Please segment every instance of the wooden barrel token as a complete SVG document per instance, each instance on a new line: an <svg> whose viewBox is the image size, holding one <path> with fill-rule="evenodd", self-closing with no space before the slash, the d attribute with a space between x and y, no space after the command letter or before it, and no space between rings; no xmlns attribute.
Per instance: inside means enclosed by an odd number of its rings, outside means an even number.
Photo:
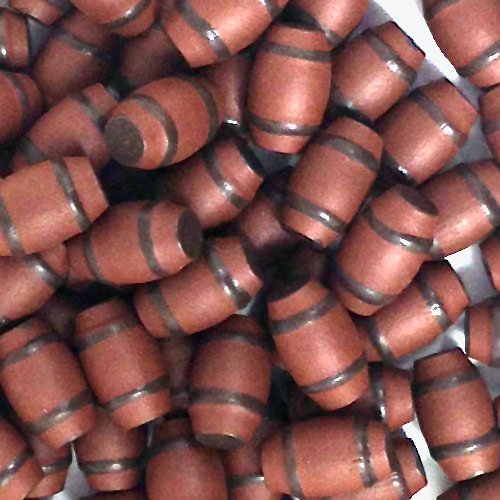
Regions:
<svg viewBox="0 0 500 500"><path fill-rule="evenodd" d="M25 68L29 66L31 62L30 47L30 38L27 18L19 14L4 8L0 8L0 66L8 68Z"/></svg>

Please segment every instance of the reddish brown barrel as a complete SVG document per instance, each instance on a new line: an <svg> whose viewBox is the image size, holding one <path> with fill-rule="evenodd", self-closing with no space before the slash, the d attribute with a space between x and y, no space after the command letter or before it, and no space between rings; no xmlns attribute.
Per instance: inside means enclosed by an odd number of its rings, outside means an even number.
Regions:
<svg viewBox="0 0 500 500"><path fill-rule="evenodd" d="M267 298L268 304L269 328L281 358L287 369L304 393L325 409L332 410L347 406L360 397L368 388L368 374L365 354L355 328L348 314L337 300L335 295L317 281L309 277L303 277L284 283L277 283Z"/></svg>
<svg viewBox="0 0 500 500"><path fill-rule="evenodd" d="M493 473L480 476L469 481L463 482L455 486L438 497L438 500L494 500L500 496L500 472L493 472Z"/></svg>
<svg viewBox="0 0 500 500"><path fill-rule="evenodd" d="M47 161L32 167L15 173L1 182L0 187L0 256L12 256L19 257L48 249L88 229L94 220L98 218L108 207L107 200L89 161L85 158L66 158L66 159Z"/></svg>
<svg viewBox="0 0 500 500"><path fill-rule="evenodd" d="M437 208L439 212L438 224L435 232L431 255L435 259L440 259L468 247L484 238L493 230L500 225L500 169L494 161L481 161L468 164L460 164L452 170L432 179L420 190Z"/></svg>
<svg viewBox="0 0 500 500"><path fill-rule="evenodd" d="M136 311L145 327L155 338L181 338L185 335L193 334L214 326L246 306L262 287L262 283L254 256L237 236L211 240L207 242L203 257L176 275L151 284L139 287L134 298Z"/></svg>
<svg viewBox="0 0 500 500"><path fill-rule="evenodd" d="M30 42L27 18L23 16L2 8L0 11L0 64L2 67L15 68L25 68L30 65L31 60L30 49Z"/></svg>
<svg viewBox="0 0 500 500"><path fill-rule="evenodd" d="M500 88L495 87L491 90L483 94L479 99L480 111L482 130L486 138L487 142L494 157L499 161L500 159Z"/></svg>
<svg viewBox="0 0 500 500"><path fill-rule="evenodd" d="M378 125L378 129L384 141L383 163L385 176L396 181L416 185L422 183L443 168L460 150L466 142L477 116L477 111L462 93L449 81L441 79L416 89L404 100L384 116Z"/></svg>
<svg viewBox="0 0 500 500"><path fill-rule="evenodd" d="M53 333L40 319L32 318L4 334L0 339L0 382L7 397L27 432L35 435L51 448L59 448L91 430L95 423L95 410L92 396L76 359L57 334Z"/></svg>
<svg viewBox="0 0 500 500"><path fill-rule="evenodd" d="M166 16L164 30L171 38L191 67L198 67L213 64L229 58L253 43L268 27L281 12L289 0L241 0L237 2L228 2L224 0L177 0L174 8L170 14Z"/></svg>
<svg viewBox="0 0 500 500"><path fill-rule="evenodd" d="M284 208L282 212L282 221L285 226L326 248L343 234L361 206L371 187L378 173L383 145L379 135L361 123L349 118L339 118L325 131L316 136L306 150L304 155L291 176Z"/></svg>
<svg viewBox="0 0 500 500"><path fill-rule="evenodd" d="M55 495L63 491L72 460L71 447L67 445L55 450L44 444L41 440L34 436L27 436L33 450L36 459L41 468L45 478L37 484L36 488L30 491L26 498L43 498Z"/></svg>
<svg viewBox="0 0 500 500"><path fill-rule="evenodd" d="M153 24L157 8L157 0L123 0L112 2L105 0L71 0L74 6L81 11L93 21L111 31L125 37L134 37L144 32Z"/></svg>
<svg viewBox="0 0 500 500"><path fill-rule="evenodd" d="M332 48L339 46L342 42L363 18L370 4L370 0L338 0L334 2L327 0L290 0L285 12L286 18L295 21L308 25L320 27L324 32Z"/></svg>
<svg viewBox="0 0 500 500"><path fill-rule="evenodd" d="M167 171L159 181L164 195L175 202L191 208L200 221L204 229L216 227L235 218L252 200L263 180L263 170L259 161L242 140L236 138L217 141L207 146L196 155L175 167Z"/></svg>
<svg viewBox="0 0 500 500"><path fill-rule="evenodd" d="M472 0L451 1L447 0L424 0L423 4L425 17L434 38L444 54L456 68L460 76L467 78L476 85L482 87L490 87L500 82L500 62L498 58L500 47L500 32L498 28L500 21L500 6L496 0L483 0L479 2ZM471 26L479 26L481 30L469 32ZM471 36L463 36L467 32Z"/></svg>
<svg viewBox="0 0 500 500"><path fill-rule="evenodd" d="M414 390L415 404L420 425L431 454L452 481L463 481L484 473L496 470L499 465L499 454L500 448L498 430L491 400L486 385L477 369L458 348L419 360L415 365L415 383Z"/></svg>
<svg viewBox="0 0 500 500"><path fill-rule="evenodd" d="M195 359L191 380L191 388L189 412L196 439L205 446L218 449L232 449L237 448L248 442L261 423L270 392L271 376L271 361L264 333L255 319L242 316L233 316L202 336L202 344Z"/></svg>
<svg viewBox="0 0 500 500"><path fill-rule="evenodd" d="M82 472L91 488L98 491L110 491L127 490L135 487L140 480L142 455L145 449L146 441L145 432L141 429L134 429L127 431L116 425L104 410L99 410L97 423L92 431L76 441L74 445L79 468Z"/></svg>
<svg viewBox="0 0 500 500"><path fill-rule="evenodd" d="M67 252L63 244L40 254L33 254L20 259L9 257L0 258L0 273L3 285L0 289L0 324L4 325L33 313L40 309L65 282L68 272Z"/></svg>
<svg viewBox="0 0 500 500"><path fill-rule="evenodd" d="M131 429L151 421L167 413L170 409L168 381L157 344L142 327L125 303L118 299L114 299L91 308L78 315L76 323L76 345L84 371L100 403L109 413L115 423L126 429Z"/></svg>
<svg viewBox="0 0 500 500"><path fill-rule="evenodd" d="M277 24L269 31L260 45L256 57L249 86L248 109L248 119L253 140L258 146L272 151L291 154L299 152L319 129L327 105L331 79L331 54L329 45L322 31L311 27L302 27L294 25Z"/></svg>
<svg viewBox="0 0 500 500"><path fill-rule="evenodd" d="M352 115L365 122L373 122L379 118L394 105L413 84L424 60L425 55L401 29L393 22L389 22L375 28L367 30L347 44L343 50L332 59L332 84L330 95L329 110L333 114L338 110Z"/></svg>
<svg viewBox="0 0 500 500"><path fill-rule="evenodd" d="M482 261L493 286L495 289L500 291L500 234L496 232L484 242L480 246L482 254Z"/></svg>
<svg viewBox="0 0 500 500"><path fill-rule="evenodd" d="M164 422L156 429L152 448L150 453L146 471L146 487L149 500L227 500L225 477L223 466L216 451L204 448L194 439L188 419L175 419Z"/></svg>
<svg viewBox="0 0 500 500"><path fill-rule="evenodd" d="M150 282L176 273L199 256L202 243L202 230L197 218L191 211L167 201L151 202L142 201L119 204L112 208L102 217L84 234L68 243L68 255L71 268L69 281L73 284L89 282L93 280L114 285L123 285Z"/></svg>
<svg viewBox="0 0 500 500"><path fill-rule="evenodd" d="M94 23L82 13L77 11L67 17L59 24L38 56L32 72L43 94L46 105L52 106L71 94L97 83L104 82L107 78L110 67L112 50L114 46L113 36L104 28Z"/></svg>
<svg viewBox="0 0 500 500"><path fill-rule="evenodd" d="M316 497L341 495L372 486L378 481L388 478L391 472L387 449L387 434L384 424L354 418L332 417L323 417L298 423L286 427L265 443L262 455L263 471L266 483L271 491L285 493L299 498L306 497Z"/></svg>
<svg viewBox="0 0 500 500"><path fill-rule="evenodd" d="M33 455L33 451L28 446L19 433L4 419L0 417L0 437L2 444L0 448L0 495L3 500L17 500L25 498L31 490L33 490L39 482L43 480L43 474Z"/></svg>
<svg viewBox="0 0 500 500"><path fill-rule="evenodd" d="M12 162L12 169L16 171L31 165L37 164L50 158L57 159L67 156L84 156L88 158L96 171L101 170L110 160L103 134L108 115L117 103L116 99L99 83L79 93L68 97L52 108L38 120L31 130L19 141L17 152Z"/></svg>
<svg viewBox="0 0 500 500"><path fill-rule="evenodd" d="M106 127L105 135L108 147L113 158L124 166L133 167L149 170L179 162L191 156L214 139L225 113L221 96L217 88L206 80L199 78L176 76L156 81L139 89L132 94L115 109Z"/></svg>
<svg viewBox="0 0 500 500"><path fill-rule="evenodd" d="M369 204L347 234L337 257L337 269L333 280L333 284L343 305L351 311L364 316L371 316L384 306L393 302L418 272L421 265L428 257L437 222L437 211L434 205L414 189L400 185L389 190Z"/></svg>
<svg viewBox="0 0 500 500"><path fill-rule="evenodd" d="M454 323L469 302L469 298L459 277L447 262L425 263L419 273L412 282L393 303L383 308L370 318L365 321L357 322L358 331L362 337L369 361L384 361L384 363L394 364L402 357L411 354L429 344Z"/></svg>
<svg viewBox="0 0 500 500"><path fill-rule="evenodd" d="M41 95L38 87L30 76L19 73L15 73L4 71L0 73L0 104L2 111L2 118L0 121L0 143L4 143L9 142L18 137L28 129L39 116L41 112Z"/></svg>
<svg viewBox="0 0 500 500"><path fill-rule="evenodd" d="M9 0L9 5L13 8L27 15L36 19L46 25L51 25L63 16L70 12L72 8L71 0Z"/></svg>

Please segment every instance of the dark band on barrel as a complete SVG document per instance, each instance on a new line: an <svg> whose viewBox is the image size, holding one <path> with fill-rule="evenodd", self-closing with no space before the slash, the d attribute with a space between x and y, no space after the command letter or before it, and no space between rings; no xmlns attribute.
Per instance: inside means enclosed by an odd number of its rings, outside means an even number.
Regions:
<svg viewBox="0 0 500 500"><path fill-rule="evenodd" d="M298 498L303 498L304 494L302 488L301 481L298 473L295 448L293 438L292 426L286 426L282 432L282 440L284 459L284 463L288 484L290 488L291 495Z"/></svg>
<svg viewBox="0 0 500 500"><path fill-rule="evenodd" d="M404 61L401 58L393 48L375 31L370 29L365 32L362 36L381 61L386 64L387 68L395 74L399 78L405 82L408 86L412 85L416 78L417 72Z"/></svg>
<svg viewBox="0 0 500 500"><path fill-rule="evenodd" d="M89 390L85 390L74 398L70 399L47 413L37 421L24 424L27 432L36 435L41 435L70 418L75 413L86 406L93 405L94 401L91 393Z"/></svg>
<svg viewBox="0 0 500 500"><path fill-rule="evenodd" d="M95 461L87 462L79 462L78 466L85 476L98 475L102 475L119 473L140 469L140 458L122 458L124 459Z"/></svg>
<svg viewBox="0 0 500 500"><path fill-rule="evenodd" d="M9 80L13 87L17 97L18 101L21 106L21 125L20 130L23 131L29 126L30 122L31 109L29 96L24 87L18 75L12 72L4 71L2 75Z"/></svg>
<svg viewBox="0 0 500 500"><path fill-rule="evenodd" d="M364 353L347 368L343 371L335 375L322 380L316 383L306 386L302 386L300 387L303 392L308 395L312 395L336 389L348 383L361 373L366 368L366 354Z"/></svg>
<svg viewBox="0 0 500 500"><path fill-rule="evenodd" d="M205 388L203 389L193 389L190 395L190 405L227 405L240 407L258 415L264 415L266 408L266 403L264 403L258 399L243 393L226 389L212 388Z"/></svg>
<svg viewBox="0 0 500 500"><path fill-rule="evenodd" d="M387 363L392 365L397 363L397 359L391 350L376 321L376 317L368 317L370 318L365 318L364 323L366 326L366 331L370 340L372 344L375 348L383 361Z"/></svg>
<svg viewBox="0 0 500 500"><path fill-rule="evenodd" d="M72 456L70 452L68 455L57 461L47 465L41 465L41 469L45 476L49 476L52 475L57 474L66 470L70 467L72 460Z"/></svg>
<svg viewBox="0 0 500 500"><path fill-rule="evenodd" d="M236 209L241 210L247 206L250 201L245 199L239 195L229 181L225 178L221 168L218 156L214 146L211 144L204 149L201 154L205 168L210 177L220 192Z"/></svg>
<svg viewBox="0 0 500 500"><path fill-rule="evenodd" d="M424 14L427 21L431 21L433 18L446 9L451 6L457 4L463 0L438 0L435 4L430 7L426 9Z"/></svg>
<svg viewBox="0 0 500 500"><path fill-rule="evenodd" d="M359 466L359 470L362 481L365 488L369 488L375 484L377 480L376 473L371 462L371 454L368 439L368 421L360 417L356 417L354 423L354 436L357 452L357 459Z"/></svg>
<svg viewBox="0 0 500 500"><path fill-rule="evenodd" d="M161 163L166 166L171 164L177 153L179 140L178 135L178 130L174 121L170 115L165 110L162 106L151 97L143 94L134 94L128 98L128 102L133 102L137 104L154 117L161 125L168 140L165 155Z"/></svg>
<svg viewBox="0 0 500 500"><path fill-rule="evenodd" d="M443 305L432 288L429 282L425 276L419 273L415 280L415 284L422 297L427 304L429 310L441 329L441 331L447 330L453 323L450 318Z"/></svg>
<svg viewBox="0 0 500 500"><path fill-rule="evenodd" d="M388 461L392 472L391 477L393 486L397 490L398 494L400 500L408 500L413 496L409 490L402 468L401 464L398 459L397 455L395 451L393 442L388 435L388 439L386 441L386 445Z"/></svg>
<svg viewBox="0 0 500 500"><path fill-rule="evenodd" d="M319 129L319 125L299 125L290 123L286 123L262 118L250 113L248 116L249 123L264 132L269 134L282 136L299 137L312 137Z"/></svg>
<svg viewBox="0 0 500 500"><path fill-rule="evenodd" d="M77 103L90 120L98 129L101 133L103 131L107 121L107 117L101 113L88 96L83 92L81 93L77 93L70 96L70 99Z"/></svg>
<svg viewBox="0 0 500 500"><path fill-rule="evenodd" d="M499 433L496 426L485 434L479 437L451 444L434 447L430 447L430 455L437 461L446 460L452 458L469 455L485 449L499 442Z"/></svg>
<svg viewBox="0 0 500 500"><path fill-rule="evenodd" d="M111 400L104 404L103 407L108 411L112 413L117 411L127 405L132 404L147 396L151 396L168 389L169 383L168 377L164 375L140 387L134 389Z"/></svg>
<svg viewBox="0 0 500 500"><path fill-rule="evenodd" d="M384 148L382 155L382 163L385 168L383 175L385 177L389 177L390 181L392 177L398 183L404 183L414 187L418 185L418 183L405 167L395 160L393 156Z"/></svg>
<svg viewBox="0 0 500 500"><path fill-rule="evenodd" d="M53 34L52 37L57 40L86 56L95 57L108 65L111 61L111 54L99 47L76 38L73 34L59 27Z"/></svg>
<svg viewBox="0 0 500 500"><path fill-rule="evenodd" d="M149 7L151 4L152 0L137 0L137 3L132 8L128 10L124 16L111 22L104 24L105 27L110 30L117 30L124 27L138 19Z"/></svg>
<svg viewBox="0 0 500 500"><path fill-rule="evenodd" d="M369 364L370 382L370 389L374 410L377 420L387 424L387 402L384 378L384 368L382 364L378 363Z"/></svg>
<svg viewBox="0 0 500 500"><path fill-rule="evenodd" d="M497 368L500 367L500 307L492 306L490 310L492 318L492 339L491 358L490 365Z"/></svg>
<svg viewBox="0 0 500 500"><path fill-rule="evenodd" d="M286 203L289 207L318 222L333 232L342 235L346 229L348 224L335 215L324 208L289 190L286 197Z"/></svg>
<svg viewBox="0 0 500 500"><path fill-rule="evenodd" d="M72 8L72 3L68 0L44 0L58 10L63 14L67 14Z"/></svg>
<svg viewBox="0 0 500 500"><path fill-rule="evenodd" d="M13 480L22 467L33 457L33 452L29 448L25 448L17 458L16 458L1 471L0 472L0 489L5 488L11 480Z"/></svg>
<svg viewBox="0 0 500 500"><path fill-rule="evenodd" d="M48 156L42 151L39 148L29 137L30 136L26 135L21 138L18 144L18 150L22 155L24 159L28 164L32 165L40 163L47 160Z"/></svg>
<svg viewBox="0 0 500 500"><path fill-rule="evenodd" d="M10 54L7 49L6 36L5 37L6 31L6 24L5 17L7 13L7 10L3 9L0 12L0 64L4 67L10 65Z"/></svg>
<svg viewBox="0 0 500 500"><path fill-rule="evenodd" d="M257 473L242 474L229 476L227 480L227 488L230 489L245 488L251 486L264 484L264 478L261 473L257 472Z"/></svg>
<svg viewBox="0 0 500 500"><path fill-rule="evenodd" d="M430 392L445 391L456 388L471 382L474 382L481 379L479 371L474 367L470 367L467 371L454 375L445 376L425 382L419 383L414 387L414 397L421 397Z"/></svg>
<svg viewBox="0 0 500 500"><path fill-rule="evenodd" d="M330 106L333 109L328 111L333 111L332 115L335 116L335 110L334 108L339 107L343 109L346 114L363 123L369 125L373 123L371 119L360 110L357 107L353 100L342 93L335 83L334 81L331 82L330 99Z"/></svg>
<svg viewBox="0 0 500 500"><path fill-rule="evenodd" d="M260 0L260 3L264 5L268 12L271 19L273 20L279 16L283 10L281 6L279 5L278 0Z"/></svg>
<svg viewBox="0 0 500 500"><path fill-rule="evenodd" d="M242 332L237 333L223 332L210 332L210 334L202 337L200 340L203 345L214 342L219 342L223 341L232 342L241 345L245 345L259 347L265 350L269 350L270 347L263 337L256 335L249 334Z"/></svg>
<svg viewBox="0 0 500 500"><path fill-rule="evenodd" d="M330 148L341 153L352 161L358 163L374 173L378 175L379 167L379 162L373 154L363 147L345 138L331 135L327 133L323 133L316 138L313 143Z"/></svg>
<svg viewBox="0 0 500 500"><path fill-rule="evenodd" d="M110 324L96 332L83 338L79 338L75 340L76 347L79 353L83 352L88 349L93 347L109 339L119 335L129 330L134 328L138 325L138 321L133 315Z"/></svg>
<svg viewBox="0 0 500 500"><path fill-rule="evenodd" d="M146 291L156 311L161 318L166 328L168 329L169 337L174 338L184 338L186 334L176 319L162 293L161 288L158 283L151 283L146 285Z"/></svg>
<svg viewBox="0 0 500 500"><path fill-rule="evenodd" d="M188 437L186 438L179 438L162 441L154 445L152 449L148 453L148 459L150 460L156 456L163 453L167 453L171 451L175 451L184 449L195 448L200 448L203 446L192 437Z"/></svg>
<svg viewBox="0 0 500 500"><path fill-rule="evenodd" d="M0 227L2 231L11 255L19 258L24 256L25 254L19 235L8 210L1 195L0 196Z"/></svg>
<svg viewBox="0 0 500 500"><path fill-rule="evenodd" d="M454 170L459 176L463 178L467 185L469 191L481 206L481 210L486 216L490 224L494 227L498 226L500 223L500 207L488 188L479 177L473 169L464 164L460 164Z"/></svg>
<svg viewBox="0 0 500 500"><path fill-rule="evenodd" d="M38 279L54 290L56 290L64 284L65 278L57 274L47 262L38 254L34 254L24 257L23 260L24 264L36 275Z"/></svg>
<svg viewBox="0 0 500 500"><path fill-rule="evenodd" d="M492 120L483 121L482 124L482 130L485 135L487 135L495 133L499 131L500 131L500 118L490 119Z"/></svg>
<svg viewBox="0 0 500 500"><path fill-rule="evenodd" d="M290 58L320 63L331 63L332 55L330 51L309 50L291 46L289 45L284 45L269 41L265 41L259 46L259 51Z"/></svg>
<svg viewBox="0 0 500 500"><path fill-rule="evenodd" d="M90 230L84 233L82 237L83 239L82 243L83 247L83 251L85 262L87 266L90 273L95 280L105 284L110 284L104 275L102 271L98 261L97 256L94 251L92 241L92 231Z"/></svg>
<svg viewBox="0 0 500 500"><path fill-rule="evenodd" d="M460 68L457 68L457 71L460 76L464 78L469 78L474 76L482 71L498 60L500 56L500 41L498 41L475 58L468 64Z"/></svg>

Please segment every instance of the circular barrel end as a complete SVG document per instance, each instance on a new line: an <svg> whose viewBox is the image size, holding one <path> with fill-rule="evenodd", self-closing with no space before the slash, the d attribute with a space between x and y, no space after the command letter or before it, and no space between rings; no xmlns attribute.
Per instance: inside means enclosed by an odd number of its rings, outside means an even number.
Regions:
<svg viewBox="0 0 500 500"><path fill-rule="evenodd" d="M145 153L146 147L142 135L136 126L125 116L121 116L110 120L105 130L105 138L108 149L112 157L119 163L124 166L131 167L137 167L140 163Z"/></svg>
<svg viewBox="0 0 500 500"><path fill-rule="evenodd" d="M189 258L194 260L198 258L201 252L203 239L203 233L201 225L195 214L191 211L185 211L179 219L177 230L179 245L183 253Z"/></svg>

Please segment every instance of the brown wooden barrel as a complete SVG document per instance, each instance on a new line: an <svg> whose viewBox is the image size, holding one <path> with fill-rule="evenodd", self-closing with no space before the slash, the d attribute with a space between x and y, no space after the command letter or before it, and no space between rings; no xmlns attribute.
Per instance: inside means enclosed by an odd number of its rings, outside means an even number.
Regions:
<svg viewBox="0 0 500 500"><path fill-rule="evenodd" d="M493 155L499 162L500 158L500 88L495 87L482 95L479 99L479 105L482 130L485 136L486 140Z"/></svg>
<svg viewBox="0 0 500 500"><path fill-rule="evenodd" d="M96 84L76 94L69 96L45 113L19 142L17 150L12 163L12 169L16 171L31 165L39 163L50 158L55 159L72 156L84 156L88 158L96 171L101 170L110 160L103 134L108 115L117 103L116 99L106 90L102 84Z"/></svg>
<svg viewBox="0 0 500 500"><path fill-rule="evenodd" d="M414 185L420 184L435 174L449 163L465 144L477 116L477 111L462 93L449 80L441 79L418 88L391 110L382 118L377 127L384 141L383 174L387 179Z"/></svg>
<svg viewBox="0 0 500 500"><path fill-rule="evenodd" d="M429 356L416 362L415 366L414 393L417 414L421 429L429 447L430 453L452 481L463 481L484 473L496 470L499 466L499 458L500 446L497 426L491 400L485 383L476 367L471 363L459 349L453 350Z"/></svg>
<svg viewBox="0 0 500 500"><path fill-rule="evenodd" d="M133 167L149 170L179 162L191 156L214 138L223 119L225 113L219 91L213 84L202 78L187 77L179 75L155 81L137 90L115 108L106 127L105 135L107 144L112 157L124 166Z"/></svg>
<svg viewBox="0 0 500 500"><path fill-rule="evenodd" d="M283 24L276 24L268 32L258 49L249 85L248 110L248 117L251 134L255 143L262 148L276 152L292 154L299 152L319 129L327 105L331 79L331 58L330 47L322 31L318 28Z"/></svg>
<svg viewBox="0 0 500 500"><path fill-rule="evenodd" d="M30 39L27 18L4 8L0 8L0 66L10 68L25 68L29 66L31 62L30 47Z"/></svg>
<svg viewBox="0 0 500 500"><path fill-rule="evenodd" d="M361 123L349 118L339 118L326 130L317 135L310 143L290 179L284 207L282 211L282 222L288 228L326 248L343 234L361 206L378 174L383 144L381 138L372 130Z"/></svg>
<svg viewBox="0 0 500 500"><path fill-rule="evenodd" d="M439 212L438 224L435 233L431 256L435 259L440 259L468 247L484 238L493 230L500 225L500 170L497 164L492 161L480 161L467 164L461 164L450 171L432 179L422 187L421 191L437 208Z"/></svg>
<svg viewBox="0 0 500 500"><path fill-rule="evenodd" d="M176 275L151 284L138 287L134 298L135 308L142 322L151 335L158 338L177 338L196 333L220 323L239 310L245 307L261 288L263 283L259 276L260 270L256 267L254 255L248 250L239 237L229 237L210 240L206 244L203 257Z"/></svg>
<svg viewBox="0 0 500 500"><path fill-rule="evenodd" d="M13 8L27 15L36 19L40 22L46 25L51 25L71 11L73 7L70 0L9 0L9 5Z"/></svg>
<svg viewBox="0 0 500 500"><path fill-rule="evenodd" d="M367 352L368 361L384 361L384 363L395 364L402 357L411 354L429 344L454 323L469 302L468 295L459 277L445 260L445 262L425 263L410 285L401 293L395 301L380 310L373 316L365 320L360 320L356 323Z"/></svg>
<svg viewBox="0 0 500 500"><path fill-rule="evenodd" d="M384 306L394 301L415 276L423 262L428 258L438 218L435 206L415 190L409 187L399 185L389 190L371 202L354 223L342 242L342 246L337 256L337 268L332 283L338 294L342 304L351 311L364 316L371 316Z"/></svg>
<svg viewBox="0 0 500 500"><path fill-rule="evenodd" d="M461 482L438 497L438 500L494 500L500 496L500 472L498 471L483 475L465 482Z"/></svg>
<svg viewBox="0 0 500 500"><path fill-rule="evenodd" d="M413 84L424 60L425 55L414 43L394 22L390 21L375 28L370 28L357 37L348 42L344 49L333 57L332 66L332 84L330 93L329 114L333 115L340 111L368 123L373 122L379 118L393 106Z"/></svg>
<svg viewBox="0 0 500 500"><path fill-rule="evenodd" d="M425 17L434 38L441 50L454 66L462 78L467 78L474 84L481 87L490 87L500 82L500 62L498 58L500 35L498 28L500 21L500 6L496 0L483 0L479 2L472 0L451 1L447 0L424 0L423 4ZM471 26L481 27L479 30L470 30ZM469 37L463 34L469 32Z"/></svg>
<svg viewBox="0 0 500 500"><path fill-rule="evenodd" d="M95 423L95 411L92 394L87 385L77 360L58 335L50 331L47 325L37 318L32 318L0 336L0 382L9 401L27 432L35 435L50 447L59 448L91 430Z"/></svg>
<svg viewBox="0 0 500 500"><path fill-rule="evenodd" d="M500 236L498 232L496 232L480 245L482 262L493 286L495 289L500 291Z"/></svg>
<svg viewBox="0 0 500 500"><path fill-rule="evenodd" d="M76 337L75 342L84 371L100 403L109 413L115 423L126 429L131 429L151 421L167 413L170 409L168 382L157 343L150 337L124 302L117 298L93 307L79 314L76 321Z"/></svg>

